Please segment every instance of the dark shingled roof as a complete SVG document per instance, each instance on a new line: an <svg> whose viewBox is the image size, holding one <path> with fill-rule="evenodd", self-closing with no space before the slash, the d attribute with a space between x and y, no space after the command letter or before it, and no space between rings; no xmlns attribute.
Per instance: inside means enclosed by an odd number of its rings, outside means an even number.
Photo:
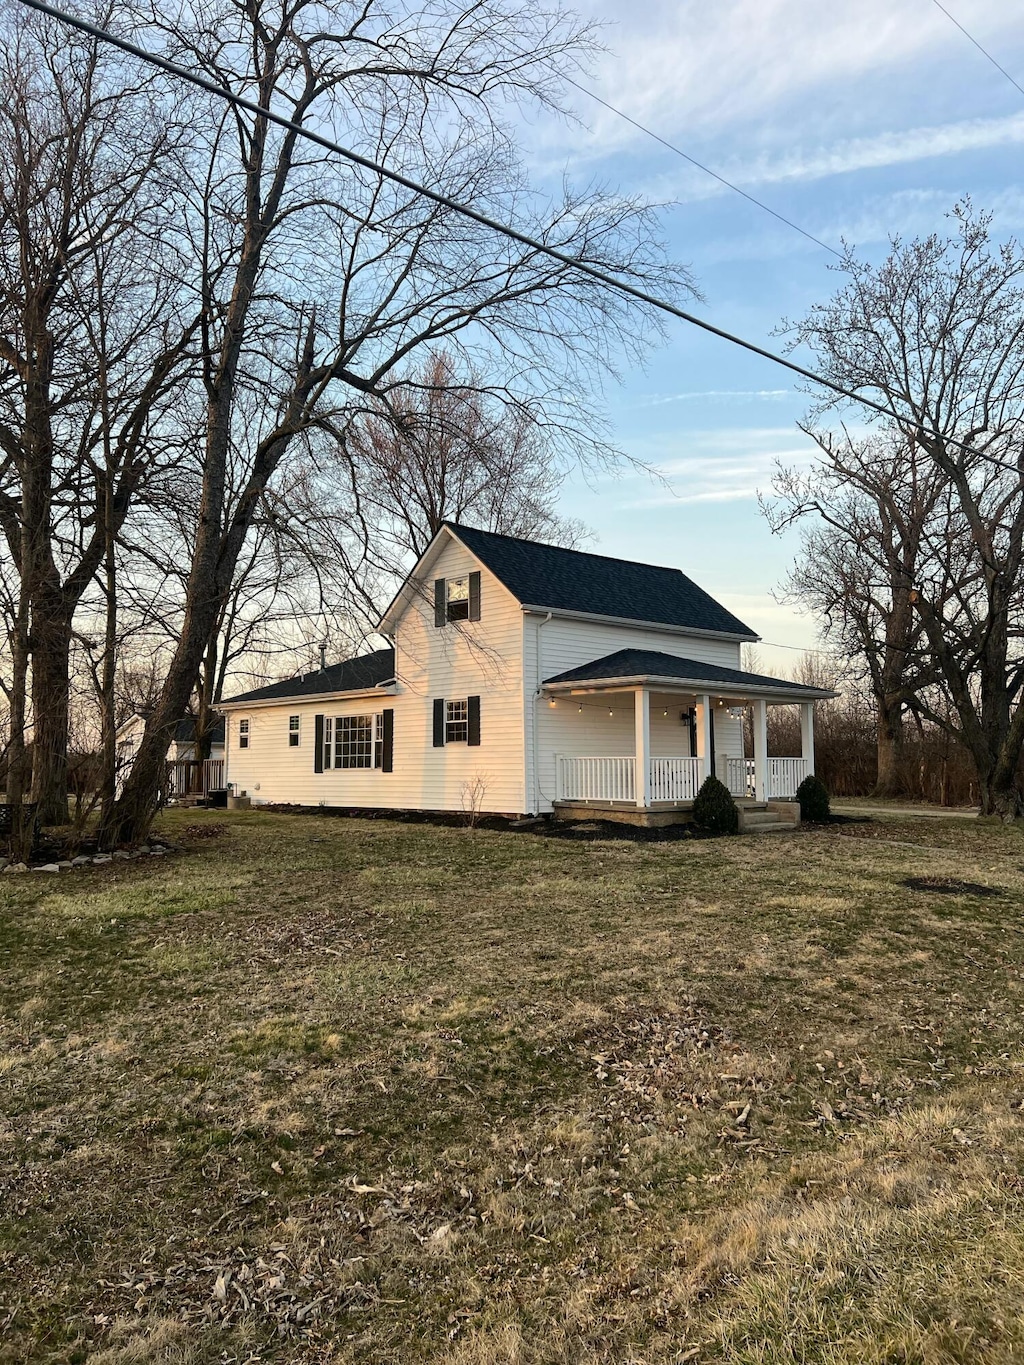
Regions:
<svg viewBox="0 0 1024 1365"><path fill-rule="evenodd" d="M755 633L678 569L643 564L506 536L453 523L446 523L455 535L497 576L521 604L738 635L756 639Z"/></svg>
<svg viewBox="0 0 1024 1365"><path fill-rule="evenodd" d="M308 697L341 692L366 690L394 680L395 656L393 648L388 648L338 663L321 670L285 680L227 699L231 702L254 701Z"/></svg>
<svg viewBox="0 0 1024 1365"><path fill-rule="evenodd" d="M546 684L584 683L623 678L662 678L722 685L784 689L789 692L821 696L824 690L764 675L754 674L731 668L680 657L657 651L623 649L544 680Z"/></svg>
<svg viewBox="0 0 1024 1365"><path fill-rule="evenodd" d="M176 724L173 738L175 742L185 744L195 742L195 720L191 717L185 717ZM225 720L221 717L216 723L212 732L211 743L215 745L223 745L225 741Z"/></svg>

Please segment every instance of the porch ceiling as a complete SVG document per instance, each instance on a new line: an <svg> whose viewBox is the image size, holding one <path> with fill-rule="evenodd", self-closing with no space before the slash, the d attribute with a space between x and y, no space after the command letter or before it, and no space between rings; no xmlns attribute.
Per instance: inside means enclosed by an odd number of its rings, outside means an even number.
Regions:
<svg viewBox="0 0 1024 1365"><path fill-rule="evenodd" d="M759 699L781 703L802 702L835 697L839 694L832 691L655 651L624 649L546 679L542 685L546 692L554 693L619 691L644 686L661 692L711 695L737 701Z"/></svg>

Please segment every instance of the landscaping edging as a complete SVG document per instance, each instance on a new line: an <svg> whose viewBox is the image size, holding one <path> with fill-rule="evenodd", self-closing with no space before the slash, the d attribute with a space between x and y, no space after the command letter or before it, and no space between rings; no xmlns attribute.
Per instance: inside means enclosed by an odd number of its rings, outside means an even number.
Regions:
<svg viewBox="0 0 1024 1365"><path fill-rule="evenodd" d="M53 874L83 868L87 866L103 866L118 861L134 861L146 857L161 857L180 850L180 846L165 844L148 844L132 850L117 850L107 853L99 853L91 855L79 855L74 858L29 865L23 862L8 862L0 870L4 874L45 873Z"/></svg>

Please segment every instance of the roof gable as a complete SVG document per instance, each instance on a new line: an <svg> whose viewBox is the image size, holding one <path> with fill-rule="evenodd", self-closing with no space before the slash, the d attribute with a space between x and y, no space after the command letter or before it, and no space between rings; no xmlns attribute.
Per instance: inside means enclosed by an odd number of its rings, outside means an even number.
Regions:
<svg viewBox="0 0 1024 1365"><path fill-rule="evenodd" d="M370 690L395 680L395 653L393 648L386 648L369 654L343 661L320 670L275 683L226 699L224 704L285 700L346 692Z"/></svg>
<svg viewBox="0 0 1024 1365"><path fill-rule="evenodd" d="M645 564L521 539L446 522L444 527L495 575L523 606L621 619L756 639L757 634L678 569Z"/></svg>

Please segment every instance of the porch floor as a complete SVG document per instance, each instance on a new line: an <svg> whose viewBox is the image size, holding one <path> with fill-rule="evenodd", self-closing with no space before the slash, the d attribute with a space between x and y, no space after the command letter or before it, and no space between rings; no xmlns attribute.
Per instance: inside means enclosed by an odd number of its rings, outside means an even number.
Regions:
<svg viewBox="0 0 1024 1365"><path fill-rule="evenodd" d="M622 801L582 801L562 800L553 803L554 818L563 821L580 821L594 818L646 828L659 828L693 823L693 801L655 802L644 808ZM759 802L751 798L734 798L740 814L740 832L764 832L777 829L795 828L800 822L799 805L794 801L774 800Z"/></svg>

